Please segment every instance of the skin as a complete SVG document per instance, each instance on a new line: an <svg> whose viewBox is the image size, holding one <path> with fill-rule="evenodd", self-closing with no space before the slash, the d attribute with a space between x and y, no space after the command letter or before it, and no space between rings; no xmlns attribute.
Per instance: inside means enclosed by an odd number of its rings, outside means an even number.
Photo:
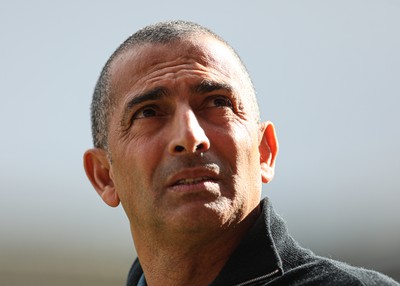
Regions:
<svg viewBox="0 0 400 286"><path fill-rule="evenodd" d="M89 149L84 156L85 170L94 187L107 204L114 207L121 203L128 217L135 245L148 285L207 285L215 278L240 241L259 215L259 205L262 182L268 183L272 178L278 146L273 125L268 122L259 124L254 118L254 113L240 79L241 72L236 60L222 43L208 36L198 35L167 44L145 44L128 51L118 57L111 66L112 84L112 93L115 103L110 122L109 142L110 154L100 149Z"/></svg>

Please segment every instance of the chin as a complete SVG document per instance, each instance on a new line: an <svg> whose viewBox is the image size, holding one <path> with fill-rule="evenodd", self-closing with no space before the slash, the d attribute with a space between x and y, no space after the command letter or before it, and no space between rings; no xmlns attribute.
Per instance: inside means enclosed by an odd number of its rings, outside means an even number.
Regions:
<svg viewBox="0 0 400 286"><path fill-rule="evenodd" d="M233 205L231 200L224 198L220 198L214 201L192 201L185 204L176 209L172 210L175 212L168 217L173 219L171 223L181 230L188 230L196 232L209 229L220 229L230 225L236 221L240 221L240 217L241 211L236 209Z"/></svg>

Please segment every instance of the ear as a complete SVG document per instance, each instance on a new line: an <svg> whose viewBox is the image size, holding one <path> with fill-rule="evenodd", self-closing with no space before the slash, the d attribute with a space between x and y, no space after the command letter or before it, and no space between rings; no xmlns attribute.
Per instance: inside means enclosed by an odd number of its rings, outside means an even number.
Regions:
<svg viewBox="0 0 400 286"><path fill-rule="evenodd" d="M95 149L90 149L85 152L83 158L84 166L86 174L91 183L97 192L101 197L105 203L112 207L119 206L120 200L116 191L112 177L112 172L110 168L110 163L106 151L98 148L93 148Z"/></svg>
<svg viewBox="0 0 400 286"><path fill-rule="evenodd" d="M261 135L259 147L260 157L261 175L263 183L267 183L271 181L274 177L274 173L275 163L279 148L274 126L270 121L261 123L260 135Z"/></svg>

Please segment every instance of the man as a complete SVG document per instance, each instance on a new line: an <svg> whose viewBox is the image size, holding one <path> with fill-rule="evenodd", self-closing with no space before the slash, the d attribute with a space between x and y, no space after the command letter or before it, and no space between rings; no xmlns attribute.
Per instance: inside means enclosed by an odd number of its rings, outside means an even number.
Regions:
<svg viewBox="0 0 400 286"><path fill-rule="evenodd" d="M253 85L243 64L232 48L219 37L205 28L191 22L175 21L156 24L143 28L126 40L114 53L104 67L95 90L92 103L92 129L95 148L87 151L84 156L84 164L87 175L97 192L108 205L115 207L121 203L129 219L132 235L138 256L129 274L128 285L298 285L302 284L325 285L397 285L395 281L379 273L355 268L327 259L315 256L311 251L302 248L288 235L283 220L273 212L269 199L260 200L262 182L267 183L273 178L278 145L274 127L270 122L261 123Z"/></svg>

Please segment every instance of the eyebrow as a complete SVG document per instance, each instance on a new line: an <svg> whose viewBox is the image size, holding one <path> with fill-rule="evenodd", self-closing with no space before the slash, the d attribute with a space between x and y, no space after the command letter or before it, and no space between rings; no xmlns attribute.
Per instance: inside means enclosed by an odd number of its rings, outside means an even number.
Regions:
<svg viewBox="0 0 400 286"><path fill-rule="evenodd" d="M151 90L136 95L126 104L126 108L124 109L128 110L132 108L134 106L142 103L148 101L156 100L161 98L166 95L166 90L160 87L158 87Z"/></svg>
<svg viewBox="0 0 400 286"><path fill-rule="evenodd" d="M198 93L202 94L218 90L224 90L230 92L232 92L233 88L232 86L226 83L213 81L211 80L203 80L200 84L196 85L192 88L192 90L194 93Z"/></svg>

